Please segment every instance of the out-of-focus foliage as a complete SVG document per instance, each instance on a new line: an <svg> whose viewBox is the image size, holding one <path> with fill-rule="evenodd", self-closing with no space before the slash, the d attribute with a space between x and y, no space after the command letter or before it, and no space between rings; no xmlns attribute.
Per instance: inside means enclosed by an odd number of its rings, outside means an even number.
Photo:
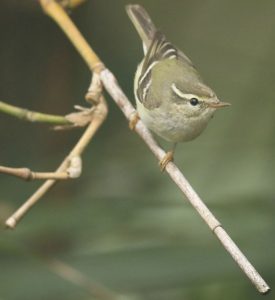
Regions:
<svg viewBox="0 0 275 300"><path fill-rule="evenodd" d="M30 212L14 232L1 230L0 247L0 298L5 300L44 299L89 299L87 292L52 273L41 256L63 260L88 276L119 293L146 300L209 299L256 299L260 297L166 175L160 173L155 159L137 136L131 132L121 113L109 98L110 113L108 119L84 155L84 174L78 181L59 184ZM274 98L275 58L275 2L271 0L261 1L213 1L144 0L138 2L145 6L162 31L194 61L208 84L213 87L221 99L233 103L230 108L217 113L205 133L194 142L181 145L177 148L176 162L243 251L272 286L275 280L274 230L275 172L275 102ZM42 13L36 1L3 0L0 4L0 100L39 111L64 114L70 112L74 104L85 105L84 96L90 80L88 69L58 27ZM129 97L133 98L132 81L136 66L142 55L141 44L123 8L127 1L89 0L73 13L72 17L104 62L116 75ZM82 130L55 132L44 126L25 123L0 114L0 165L27 166L35 170L53 170L76 141ZM0 175L0 216L2 221L24 201L40 183L22 183L16 179Z"/></svg>

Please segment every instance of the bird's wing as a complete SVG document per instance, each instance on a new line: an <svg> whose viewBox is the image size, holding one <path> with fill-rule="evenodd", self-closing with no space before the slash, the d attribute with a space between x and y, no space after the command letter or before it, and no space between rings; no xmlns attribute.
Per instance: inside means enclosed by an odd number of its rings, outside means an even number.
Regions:
<svg viewBox="0 0 275 300"><path fill-rule="evenodd" d="M139 101L142 102L145 107L150 109L159 107L161 103L161 100L151 95L148 97L149 92L152 81L152 71L153 67L162 61L168 59L178 59L184 61L187 65L193 66L193 65L189 58L186 56L168 41L162 33L158 31L156 31L155 35L142 63L140 77L139 75L137 94Z"/></svg>

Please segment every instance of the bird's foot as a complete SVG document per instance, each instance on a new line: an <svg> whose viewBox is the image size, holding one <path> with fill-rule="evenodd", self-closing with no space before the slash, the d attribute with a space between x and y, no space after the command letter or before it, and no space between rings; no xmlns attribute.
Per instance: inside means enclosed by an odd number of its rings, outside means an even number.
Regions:
<svg viewBox="0 0 275 300"><path fill-rule="evenodd" d="M174 156L173 158L173 156L174 152L172 151L168 151L160 161L159 164L161 172L163 172L164 171L166 167L169 162L173 161Z"/></svg>
<svg viewBox="0 0 275 300"><path fill-rule="evenodd" d="M129 128L132 130L134 130L136 126L136 125L140 119L140 118L137 112L135 112L131 115L129 123Z"/></svg>

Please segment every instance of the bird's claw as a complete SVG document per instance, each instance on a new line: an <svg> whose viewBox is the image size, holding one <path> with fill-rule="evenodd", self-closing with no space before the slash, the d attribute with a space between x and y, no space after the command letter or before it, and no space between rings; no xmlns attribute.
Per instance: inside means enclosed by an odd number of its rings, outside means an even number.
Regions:
<svg viewBox="0 0 275 300"><path fill-rule="evenodd" d="M131 115L129 123L129 128L132 130L134 130L136 126L136 125L140 119L140 118L137 112L135 112Z"/></svg>
<svg viewBox="0 0 275 300"><path fill-rule="evenodd" d="M160 161L159 164L161 172L163 172L164 171L166 167L169 162L173 161L174 157L173 156L173 151L168 151Z"/></svg>

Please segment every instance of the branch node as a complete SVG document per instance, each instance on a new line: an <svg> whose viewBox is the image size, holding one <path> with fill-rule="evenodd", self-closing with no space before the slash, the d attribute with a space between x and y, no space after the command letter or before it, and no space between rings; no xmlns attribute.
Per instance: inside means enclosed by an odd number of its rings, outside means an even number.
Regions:
<svg viewBox="0 0 275 300"><path fill-rule="evenodd" d="M106 68L103 62L102 61L98 61L98 62L94 64L92 69L94 73L98 74L100 73Z"/></svg>
<svg viewBox="0 0 275 300"><path fill-rule="evenodd" d="M30 170L31 169L25 168L21 170L25 172L24 180L25 179L27 181L31 181L35 179L36 179L35 174L35 173Z"/></svg>
<svg viewBox="0 0 275 300"><path fill-rule="evenodd" d="M100 77L99 73L95 72L96 73L93 73L92 79L87 93L85 97L86 101L94 105L97 105L100 101L100 97L102 93L103 88Z"/></svg>
<svg viewBox="0 0 275 300"><path fill-rule="evenodd" d="M215 234L216 229L220 227L222 228L222 224L220 223L217 224L213 227L211 229L214 234Z"/></svg>
<svg viewBox="0 0 275 300"><path fill-rule="evenodd" d="M79 111L77 111L66 115L65 118L68 122L69 124L73 124L71 125L66 125L56 126L55 125L54 130L65 130L74 128L79 127L84 127L88 125L93 119L94 115L94 107L90 108L84 107L77 105L74 106L74 108Z"/></svg>
<svg viewBox="0 0 275 300"><path fill-rule="evenodd" d="M67 168L67 172L70 178L74 179L79 178L82 172L82 160L80 156L73 156L70 161L70 165L68 169Z"/></svg>

